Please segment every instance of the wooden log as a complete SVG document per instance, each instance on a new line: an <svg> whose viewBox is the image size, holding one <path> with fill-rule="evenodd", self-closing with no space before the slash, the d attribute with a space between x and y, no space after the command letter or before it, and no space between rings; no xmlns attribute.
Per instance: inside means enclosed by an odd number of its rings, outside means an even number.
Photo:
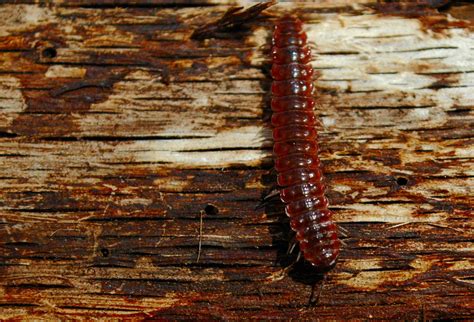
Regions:
<svg viewBox="0 0 474 322"><path fill-rule="evenodd" d="M270 16L254 19L237 32L221 32L218 38L191 40L192 31L220 18L231 7L231 3L170 1L101 3L85 0L41 6L33 3L0 5L0 173L0 319L180 318L225 319L437 319L446 318L469 319L474 317L473 174L474 33L472 29L473 5L431 1L398 4L340 0L276 5L267 10ZM274 187L268 95L271 80L268 71L269 40L274 18L290 11L302 17L313 48L316 80L321 151L331 206L340 225L347 230L339 262L323 282L304 265L290 266L297 254L286 254L291 233L280 203L273 201L259 208L263 196ZM317 304L309 306L308 302L319 293Z"/></svg>

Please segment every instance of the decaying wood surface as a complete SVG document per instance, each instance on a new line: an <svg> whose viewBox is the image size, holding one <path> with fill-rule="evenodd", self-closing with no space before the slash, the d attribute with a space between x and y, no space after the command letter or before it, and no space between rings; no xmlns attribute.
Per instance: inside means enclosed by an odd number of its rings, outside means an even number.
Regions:
<svg viewBox="0 0 474 322"><path fill-rule="evenodd" d="M92 317L165 318L378 318L393 319L472 318L474 314L473 173L474 33L472 23L474 5L462 3L435 8L432 0L414 8L363 1L337 0L301 4L278 4L267 10L268 16L255 20L241 31L223 33L218 39L190 40L193 30L220 18L230 6L224 4L140 2L130 6L99 5L94 1L66 2L57 5L7 4L0 5L0 275L0 318L88 318ZM303 18L314 49L319 105L317 113L322 121L320 140L330 199L336 220L348 231L340 261L321 286L305 269L285 269L297 256L286 254L290 236L280 203L273 202L257 209L261 199L274 186L269 122L268 93L270 82L267 57L273 17L293 11ZM314 306L307 306L315 282L319 300Z"/></svg>

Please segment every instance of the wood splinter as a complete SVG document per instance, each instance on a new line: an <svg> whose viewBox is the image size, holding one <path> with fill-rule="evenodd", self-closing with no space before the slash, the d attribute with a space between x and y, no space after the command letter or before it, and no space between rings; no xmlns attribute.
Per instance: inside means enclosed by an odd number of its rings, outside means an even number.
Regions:
<svg viewBox="0 0 474 322"><path fill-rule="evenodd" d="M191 36L192 39L203 39L215 37L218 33L228 31L232 29L240 26L256 18L265 10L277 2L273 0L267 2L259 3L243 11L243 7L235 7L228 9L225 13L220 19L216 21L203 26L195 30Z"/></svg>
<svg viewBox="0 0 474 322"><path fill-rule="evenodd" d="M201 210L200 213L200 218L199 233L198 250L197 258L196 259L196 263L198 263L200 259L202 247L202 241L203 223L203 217L204 211Z"/></svg>

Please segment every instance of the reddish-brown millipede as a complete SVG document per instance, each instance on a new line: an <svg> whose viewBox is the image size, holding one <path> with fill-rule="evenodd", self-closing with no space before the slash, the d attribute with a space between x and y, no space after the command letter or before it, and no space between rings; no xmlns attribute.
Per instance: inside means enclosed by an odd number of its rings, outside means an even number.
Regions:
<svg viewBox="0 0 474 322"><path fill-rule="evenodd" d="M290 16L286 16L279 20L275 27L272 42L272 100L271 105L273 113L272 118L274 144L275 166L278 173L278 184L280 188L280 198L285 204L285 211L289 218L291 227L296 233L296 238L305 259L322 271L331 268L336 261L339 254L341 243L337 235L337 227L332 218L332 214L328 207L328 201L324 195L325 186L322 181L322 174L318 155L317 132L315 128L316 120L313 111L315 104L313 96L314 89L312 81L313 70L309 63L311 59L311 52L306 43L307 39L301 20Z"/></svg>

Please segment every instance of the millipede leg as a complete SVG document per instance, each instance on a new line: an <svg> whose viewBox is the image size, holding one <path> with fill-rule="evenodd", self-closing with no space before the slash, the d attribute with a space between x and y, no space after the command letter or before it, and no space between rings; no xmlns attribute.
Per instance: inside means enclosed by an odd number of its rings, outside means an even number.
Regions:
<svg viewBox="0 0 474 322"><path fill-rule="evenodd" d="M262 199L264 200L268 200L273 198L277 196L279 196L280 192L278 188L277 190L276 188L272 190Z"/></svg>
<svg viewBox="0 0 474 322"><path fill-rule="evenodd" d="M312 288L308 304L309 307L313 307L316 306L319 302L320 296L322 292L323 288L327 278L327 277L326 273L321 281L319 281L320 286L318 292L317 290L317 294L315 294L316 285L319 283L317 282L312 285Z"/></svg>
<svg viewBox="0 0 474 322"><path fill-rule="evenodd" d="M339 225L338 227L339 231L344 237L348 237L349 235L349 231L343 227Z"/></svg>
<svg viewBox="0 0 474 322"><path fill-rule="evenodd" d="M272 190L268 195L263 198L263 200L259 201L258 205L254 208L254 210L258 210L264 208L271 202L275 199L276 200L279 195L279 191L278 190ZM274 192L276 191L276 193Z"/></svg>
<svg viewBox="0 0 474 322"><path fill-rule="evenodd" d="M298 242L296 238L296 235L293 235L293 236L289 242L289 243L287 251L287 255L292 253L294 250Z"/></svg>
<svg viewBox="0 0 474 322"><path fill-rule="evenodd" d="M254 210L259 210L265 208L267 206L268 202L264 201L260 201L257 205L258 206L255 206Z"/></svg>
<svg viewBox="0 0 474 322"><path fill-rule="evenodd" d="M278 198L280 194L280 190L277 187L273 187L267 195L263 197L263 198L255 208L254 210L258 210L264 208L267 204L275 199L279 199Z"/></svg>
<svg viewBox="0 0 474 322"><path fill-rule="evenodd" d="M302 256L302 252L300 251L298 254L297 259L296 257L295 263L299 261L300 260Z"/></svg>

